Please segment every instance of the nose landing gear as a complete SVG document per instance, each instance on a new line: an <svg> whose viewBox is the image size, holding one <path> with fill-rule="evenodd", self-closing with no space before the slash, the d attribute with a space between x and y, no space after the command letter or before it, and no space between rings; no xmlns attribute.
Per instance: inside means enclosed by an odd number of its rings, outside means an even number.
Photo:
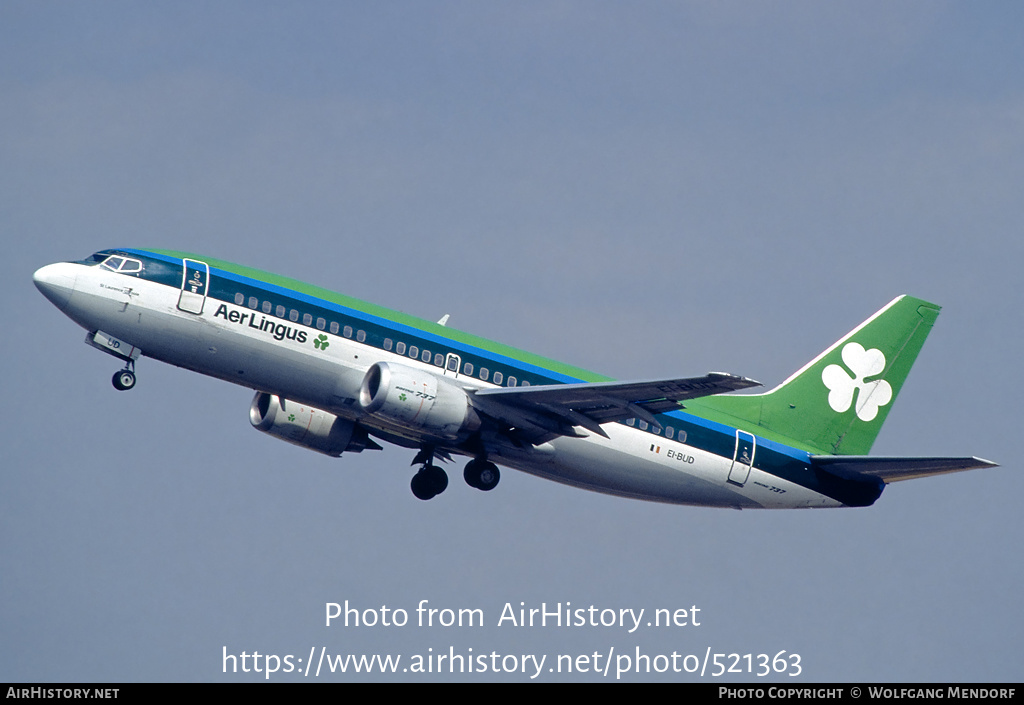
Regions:
<svg viewBox="0 0 1024 705"><path fill-rule="evenodd" d="M128 360L125 368L113 374L112 383L115 389L122 391L131 389L135 386L136 378L134 371L134 364L132 360Z"/></svg>

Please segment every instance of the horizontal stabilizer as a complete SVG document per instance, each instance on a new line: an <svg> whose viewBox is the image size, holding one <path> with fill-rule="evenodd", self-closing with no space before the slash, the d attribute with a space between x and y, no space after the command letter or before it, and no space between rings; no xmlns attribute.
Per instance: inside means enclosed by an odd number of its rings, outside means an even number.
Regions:
<svg viewBox="0 0 1024 705"><path fill-rule="evenodd" d="M975 457L948 458L938 457L907 457L812 455L810 458L813 466L839 476L851 479L874 477L886 483L950 473L979 468L998 467L996 463Z"/></svg>

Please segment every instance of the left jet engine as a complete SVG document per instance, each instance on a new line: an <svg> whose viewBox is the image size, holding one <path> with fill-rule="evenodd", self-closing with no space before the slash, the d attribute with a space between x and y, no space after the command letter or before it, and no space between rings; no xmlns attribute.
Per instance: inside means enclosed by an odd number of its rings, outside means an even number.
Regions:
<svg viewBox="0 0 1024 705"><path fill-rule="evenodd" d="M360 452L365 449L380 449L379 445L370 440L365 429L352 422L340 418L328 412L263 392L257 392L252 402L249 415L251 424L258 430L293 444L337 458L345 451Z"/></svg>
<svg viewBox="0 0 1024 705"><path fill-rule="evenodd" d="M449 380L426 371L392 363L378 362L369 368L363 380L359 395L359 407L379 420L419 435L425 433L436 438L451 440L480 428L481 420L463 389Z"/></svg>

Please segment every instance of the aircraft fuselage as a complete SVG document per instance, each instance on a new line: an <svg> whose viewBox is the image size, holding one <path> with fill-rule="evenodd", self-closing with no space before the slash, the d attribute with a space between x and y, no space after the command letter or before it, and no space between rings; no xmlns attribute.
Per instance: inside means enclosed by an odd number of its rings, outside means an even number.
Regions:
<svg viewBox="0 0 1024 705"><path fill-rule="evenodd" d="M142 355L258 391L251 416L255 426L273 404L309 412L352 438L343 449L355 452L377 444L354 441L367 435L411 448L427 449L424 462L456 454L489 461L566 484L615 495L678 504L741 508L833 507L870 504L881 493L881 483L823 475L811 462L812 452L751 427L735 427L677 408L596 425L569 408L551 416L507 403L512 397L481 395L484 390L586 383L605 384L606 378L441 326L294 281L192 255L148 250L113 250L97 253L91 260L51 264L35 272L36 285L58 308L87 331L87 342L127 362L121 389L134 383L133 361ZM378 413L369 401L368 372L375 366L395 388ZM282 420L275 435L317 451L317 447ZM553 423L572 424L579 420L571 434L549 426ZM408 407L410 395L420 397L420 407Z"/></svg>

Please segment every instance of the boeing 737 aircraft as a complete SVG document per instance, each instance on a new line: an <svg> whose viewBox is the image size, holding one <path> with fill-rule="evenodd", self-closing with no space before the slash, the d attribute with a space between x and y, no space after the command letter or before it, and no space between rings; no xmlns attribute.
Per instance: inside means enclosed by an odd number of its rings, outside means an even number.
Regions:
<svg viewBox="0 0 1024 705"><path fill-rule="evenodd" d="M679 504L739 508L787 508L871 506L889 482L996 465L978 458L875 457L867 454L939 312L939 307L909 296L899 296L773 390L763 394L723 395L758 384L744 377L714 372L700 377L629 382L617 381L445 327L447 317L432 323L293 280L201 256L165 250L103 250L82 261L51 264L34 272L34 283L53 304L87 331L86 343L125 362L113 378L114 387L124 391L136 385L135 364L142 355L257 390L248 414L255 429L331 457L381 448L375 439L416 450L411 490L421 500L444 492L449 477L435 462L466 455L464 478L469 486L488 492L500 482L496 463L563 483L619 496Z"/></svg>

